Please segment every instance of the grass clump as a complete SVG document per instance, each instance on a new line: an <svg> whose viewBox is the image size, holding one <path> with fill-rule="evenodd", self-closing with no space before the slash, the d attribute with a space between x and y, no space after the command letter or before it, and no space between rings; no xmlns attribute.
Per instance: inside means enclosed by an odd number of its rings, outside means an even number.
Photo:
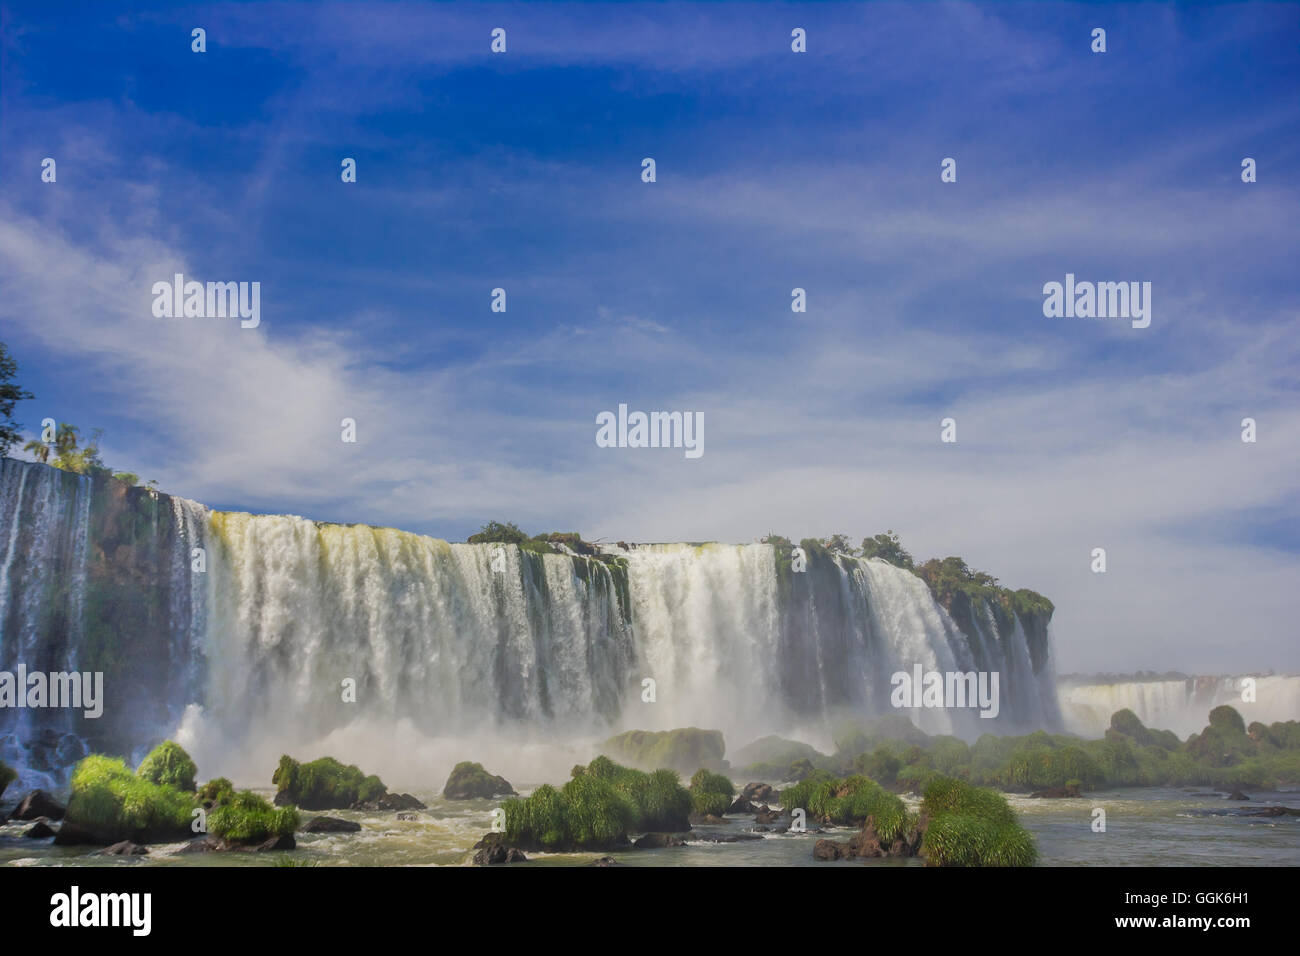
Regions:
<svg viewBox="0 0 1300 956"><path fill-rule="evenodd" d="M209 808L228 804L234 796L235 792L232 783L226 777L212 779L197 790L196 797L197 802Z"/></svg>
<svg viewBox="0 0 1300 956"><path fill-rule="evenodd" d="M291 835L297 830L300 820L297 807L275 807L254 792L245 790L233 794L208 815L208 831L216 836L233 843L260 843L271 838Z"/></svg>
<svg viewBox="0 0 1300 956"><path fill-rule="evenodd" d="M1003 795L953 778L937 778L926 786L921 812L929 818L922 844L922 851L929 864L939 866L1031 866L1037 861L1037 849L1032 837L1019 823Z"/></svg>
<svg viewBox="0 0 1300 956"><path fill-rule="evenodd" d="M92 754L78 763L71 777L71 791L65 819L107 843L129 840L140 842L189 838L194 795L170 786L155 783L130 771L121 759Z"/></svg>
<svg viewBox="0 0 1300 956"><path fill-rule="evenodd" d="M193 792L196 786L195 781L197 770L196 764L184 749L173 741L165 741L156 747L146 756L137 769L136 774L141 778L160 785L174 787L180 790Z"/></svg>
<svg viewBox="0 0 1300 956"><path fill-rule="evenodd" d="M866 776L854 775L841 779L820 771L782 792L782 804L785 809L803 808L810 818L819 822L843 826L862 826L869 816L874 819L875 830L883 841L890 842L903 836L910 822L906 806L900 798Z"/></svg>
<svg viewBox="0 0 1300 956"><path fill-rule="evenodd" d="M619 765L603 755L584 767L574 767L572 778L561 788L543 784L529 796L505 801L505 839L511 846L548 850L608 849L625 841L629 832L679 831L688 828L691 798L675 771L663 769L648 773Z"/></svg>
<svg viewBox="0 0 1300 956"><path fill-rule="evenodd" d="M387 793L387 788L376 775L366 776L356 765L344 765L330 756L306 763L301 763L284 754L271 780L278 788L276 803L287 802L308 810L346 809L357 803L373 801Z"/></svg>
<svg viewBox="0 0 1300 956"><path fill-rule="evenodd" d="M731 805L735 791L734 783L726 776L700 768L691 779L689 793L693 812L702 815L722 816Z"/></svg>

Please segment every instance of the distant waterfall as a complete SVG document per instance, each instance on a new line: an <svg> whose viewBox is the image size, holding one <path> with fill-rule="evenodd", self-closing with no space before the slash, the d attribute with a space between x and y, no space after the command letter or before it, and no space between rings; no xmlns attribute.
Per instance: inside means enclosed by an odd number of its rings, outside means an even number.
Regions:
<svg viewBox="0 0 1300 956"><path fill-rule="evenodd" d="M1247 723L1258 721L1266 724L1300 718L1300 676L1262 676L1255 678L1254 702L1242 701L1241 677L1193 677L1169 680L1121 680L1112 682L1063 679L1058 689L1066 730L1086 736L1100 736L1109 725L1111 714L1122 709L1132 710L1147 727L1172 731L1182 738L1202 731L1208 723L1208 713L1215 707L1226 704L1238 710Z"/></svg>
<svg viewBox="0 0 1300 956"><path fill-rule="evenodd" d="M184 499L5 458L0 476L0 659L3 669L103 670L108 685L105 717L95 722L66 712L0 711L0 756L17 765L52 772L88 746L121 752L144 747L183 724L187 738L239 742L321 740L357 725L409 728L430 738L492 733L548 738L687 726L722 728L733 748L765 733L826 727L839 718L889 713L893 672L999 670L1001 717L986 721L970 710L906 709L926 731L967 735L1057 726L1059 718L1044 619L1028 635L1019 617L986 610L963 632L916 575L883 562L817 552L803 573L792 573L769 544L653 545L614 549L599 557L536 553L513 546L456 544L386 528L321 523L297 517L214 512Z"/></svg>

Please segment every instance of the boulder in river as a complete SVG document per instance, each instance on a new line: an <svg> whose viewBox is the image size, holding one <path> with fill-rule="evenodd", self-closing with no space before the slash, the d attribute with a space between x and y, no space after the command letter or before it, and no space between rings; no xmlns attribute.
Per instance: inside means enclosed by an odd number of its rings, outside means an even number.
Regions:
<svg viewBox="0 0 1300 956"><path fill-rule="evenodd" d="M60 804L49 794L42 790L38 789L29 792L22 798L10 816L10 820L33 821L43 817L55 821L63 819L67 809Z"/></svg>
<svg viewBox="0 0 1300 956"><path fill-rule="evenodd" d="M301 832L308 833L353 833L361 831L361 824L340 818L322 815L312 818L306 825L301 828Z"/></svg>
<svg viewBox="0 0 1300 956"><path fill-rule="evenodd" d="M779 802L780 793L767 783L759 782L750 782L743 788L740 799L755 803L766 803Z"/></svg>
<svg viewBox="0 0 1300 956"><path fill-rule="evenodd" d="M49 825L49 821L43 817L34 822L33 826L23 833L23 837L33 839L46 839L56 836L56 831Z"/></svg>
<svg viewBox="0 0 1300 956"><path fill-rule="evenodd" d="M639 849L653 849L685 846L686 842L682 835L667 833L646 833L632 844Z"/></svg>
<svg viewBox="0 0 1300 956"><path fill-rule="evenodd" d="M93 855L130 856L147 855L149 851L147 846L128 841L121 841L105 848L97 851Z"/></svg>
<svg viewBox="0 0 1300 956"><path fill-rule="evenodd" d="M1081 793L1079 787L1074 784L1068 784L1062 787L1049 788L1030 793L1030 798L1043 798L1047 799L1068 798L1080 797Z"/></svg>
<svg viewBox="0 0 1300 956"><path fill-rule="evenodd" d="M527 856L518 848L507 845L503 833L493 832L486 835L474 847L477 851L471 861L476 865L495 865L522 862L527 862Z"/></svg>
<svg viewBox="0 0 1300 956"><path fill-rule="evenodd" d="M479 763L465 761L457 764L451 772L443 788L443 798L459 800L480 798L487 799L497 796L513 796L517 793L505 778L490 773Z"/></svg>

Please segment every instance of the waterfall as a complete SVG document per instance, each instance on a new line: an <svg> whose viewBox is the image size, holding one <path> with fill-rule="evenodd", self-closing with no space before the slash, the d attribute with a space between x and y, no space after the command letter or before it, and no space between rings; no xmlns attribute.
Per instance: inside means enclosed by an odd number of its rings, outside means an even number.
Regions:
<svg viewBox="0 0 1300 956"><path fill-rule="evenodd" d="M331 747L336 755L365 763L383 748L413 761L426 739L502 738L517 750L542 742L601 738L622 729L721 728L732 749L766 733L824 734L837 719L889 713L894 672L999 670L1001 716L987 721L974 710L910 708L902 711L928 732L964 735L1056 727L1059 718L1043 620L1027 632L1017 615L982 610L964 631L915 574L882 562L812 551L806 571L793 571L770 544L644 545L606 549L601 555L545 554L511 546L457 544L392 529L225 512L100 477L92 479L6 458L0 476L0 657L4 667L104 671L106 712L99 722L66 712L0 711L4 760L32 771L54 772L90 748L131 754L173 733L223 771L222 761L253 752L263 771L280 751Z"/></svg>
<svg viewBox="0 0 1300 956"><path fill-rule="evenodd" d="M1300 712L1300 676L1270 675L1255 677L1254 701L1243 700L1242 677L1219 676L1145 680L1140 679L1092 681L1077 679L1062 680L1058 690L1065 727L1068 731L1091 737L1100 736L1109 725L1111 714L1122 709L1131 709L1145 725L1154 729L1171 730L1182 739L1207 727L1209 710L1224 704L1234 707L1248 724L1257 721L1267 724L1296 719Z"/></svg>

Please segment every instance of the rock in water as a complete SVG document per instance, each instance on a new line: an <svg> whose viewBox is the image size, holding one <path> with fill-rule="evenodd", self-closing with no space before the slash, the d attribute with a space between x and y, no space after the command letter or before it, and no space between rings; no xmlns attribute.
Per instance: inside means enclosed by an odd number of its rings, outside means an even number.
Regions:
<svg viewBox="0 0 1300 956"><path fill-rule="evenodd" d="M254 848L258 852L288 850L292 850L296 848L296 841L293 834L286 834L282 836L272 837Z"/></svg>
<svg viewBox="0 0 1300 956"><path fill-rule="evenodd" d="M134 843L130 841L122 841L98 851L91 855L110 855L129 856L146 855L150 852L146 846Z"/></svg>
<svg viewBox="0 0 1300 956"><path fill-rule="evenodd" d="M23 838L40 839L44 839L56 836L56 831L48 825L48 821L44 818L37 820L33 826L23 833Z"/></svg>
<svg viewBox="0 0 1300 956"><path fill-rule="evenodd" d="M757 804L762 803L779 802L779 791L774 790L769 784L760 782L751 782L746 785L741 794L741 800Z"/></svg>
<svg viewBox="0 0 1300 956"><path fill-rule="evenodd" d="M375 800L354 804L350 809L372 811L389 811L420 810L427 809L426 805L410 794L387 793Z"/></svg>
<svg viewBox="0 0 1300 956"><path fill-rule="evenodd" d="M686 846L686 842L681 836L669 833L648 833L632 843L637 849L651 849Z"/></svg>
<svg viewBox="0 0 1300 956"><path fill-rule="evenodd" d="M177 852L183 854L201 853L219 851L224 849L223 842L214 836L208 836L199 839L190 841Z"/></svg>
<svg viewBox="0 0 1300 956"><path fill-rule="evenodd" d="M329 816L317 816L310 820L306 825L301 828L301 832L308 833L352 833L361 831L361 824L356 822Z"/></svg>
<svg viewBox="0 0 1300 956"><path fill-rule="evenodd" d="M63 819L67 808L60 804L47 792L37 789L26 794L21 800L10 816L10 820L34 821L42 817L57 821Z"/></svg>
<svg viewBox="0 0 1300 956"><path fill-rule="evenodd" d="M823 839L816 841L813 851L814 860L835 860L846 858L850 855L847 845L832 840Z"/></svg>
<svg viewBox="0 0 1300 956"><path fill-rule="evenodd" d="M1081 797L1081 793L1078 785L1067 785L1062 787L1056 787L1032 792L1029 798L1048 798L1052 799Z"/></svg>
<svg viewBox="0 0 1300 956"><path fill-rule="evenodd" d="M516 848L506 846L502 841L491 841L478 850L473 859L474 865L492 865L522 862L527 862L527 858L523 852Z"/></svg>
<svg viewBox="0 0 1300 956"><path fill-rule="evenodd" d="M514 795L517 793L505 778L489 773L481 764L472 762L461 762L454 767L443 788L443 796L448 799L459 799L489 798L500 795Z"/></svg>

